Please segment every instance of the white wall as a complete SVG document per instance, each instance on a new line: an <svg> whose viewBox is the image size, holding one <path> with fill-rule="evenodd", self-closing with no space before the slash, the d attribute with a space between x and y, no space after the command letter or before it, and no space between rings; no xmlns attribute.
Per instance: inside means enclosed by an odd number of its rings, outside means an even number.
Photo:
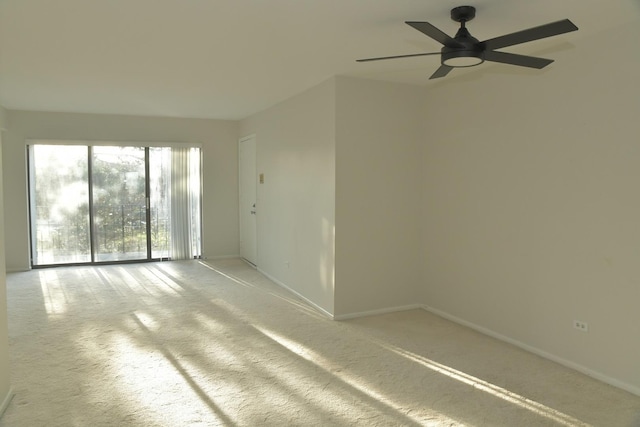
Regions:
<svg viewBox="0 0 640 427"><path fill-rule="evenodd" d="M269 276L310 301L330 315L334 309L334 243L335 209L335 82L331 79L309 90L241 122L241 136L256 135L257 157L257 172L264 174L265 184L258 184L257 192L258 268Z"/></svg>
<svg viewBox="0 0 640 427"><path fill-rule="evenodd" d="M337 77L241 122L241 135L256 134L258 173L265 173L265 184L258 184L258 269L340 319L365 312L405 307L417 303L421 270L420 176L422 117L424 100L419 87L344 77Z"/></svg>
<svg viewBox="0 0 640 427"><path fill-rule="evenodd" d="M627 25L565 51L548 70L523 75L513 74L503 67L486 65L483 73L460 78L454 76L430 89L425 118L425 135L423 195L425 257L423 294L426 305L524 344L640 394L640 195L640 84L640 57L635 41L640 39L638 26ZM589 333L581 333L571 326L574 319L589 322Z"/></svg>
<svg viewBox="0 0 640 427"><path fill-rule="evenodd" d="M10 377L9 354L8 329L5 266L5 246L4 229L0 226L0 415L2 415L2 411L8 402L11 392ZM1 172L1 168L2 148L3 148L2 139L3 130L6 125L6 117L4 109L0 106L0 172ZM2 192L2 174L0 173L0 224L1 224L4 216Z"/></svg>
<svg viewBox="0 0 640 427"><path fill-rule="evenodd" d="M336 317L346 317L359 313L409 306L418 303L421 278L421 196L420 185L422 128L425 93L421 87L344 77L338 77L336 89L336 284Z"/></svg>
<svg viewBox="0 0 640 427"><path fill-rule="evenodd" d="M115 141L168 142L180 142L201 143L203 156L203 256L209 258L238 255L237 139L238 135L238 124L234 121L83 114L28 112L20 111L8 111L9 129L5 134L3 171L5 183L5 220L6 238L8 243L6 262L8 271L24 270L29 268L29 253L25 143L27 139L109 140Z"/></svg>

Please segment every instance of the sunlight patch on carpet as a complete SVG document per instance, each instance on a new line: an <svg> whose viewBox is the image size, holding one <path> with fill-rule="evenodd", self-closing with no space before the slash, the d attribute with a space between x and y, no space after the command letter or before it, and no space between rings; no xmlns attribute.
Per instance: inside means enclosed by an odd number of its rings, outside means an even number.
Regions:
<svg viewBox="0 0 640 427"><path fill-rule="evenodd" d="M394 353L406 358L431 370L499 398L568 427L574 427L578 426L587 427L590 425L568 415L549 407L491 383L452 368L419 355L387 343L373 339L371 340L384 348Z"/></svg>
<svg viewBox="0 0 640 427"><path fill-rule="evenodd" d="M44 270L39 272L39 278L46 312L50 316L62 315L66 313L68 306L67 295L63 286L60 282L56 270Z"/></svg>
<svg viewBox="0 0 640 427"><path fill-rule="evenodd" d="M413 417L411 413L404 410L403 405L394 401L388 396L378 392L374 388L369 386L362 380L352 376L338 366L332 363L327 359L301 344L280 334L262 327L255 326L257 330L272 340L296 355L312 363L327 372L335 376L336 380L340 381L378 404L383 406L387 409L402 415L413 422L420 424L425 420ZM450 423L450 425L458 425L458 421L448 417L439 412L431 415L436 415L439 423Z"/></svg>

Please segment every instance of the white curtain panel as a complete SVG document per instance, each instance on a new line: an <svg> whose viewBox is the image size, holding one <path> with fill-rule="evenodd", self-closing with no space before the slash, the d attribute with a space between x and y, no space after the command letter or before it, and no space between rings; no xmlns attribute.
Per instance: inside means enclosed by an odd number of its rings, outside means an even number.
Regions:
<svg viewBox="0 0 640 427"><path fill-rule="evenodd" d="M190 155L190 148L180 148L172 147L171 176L171 243L170 258L176 260L193 258L192 245L191 208L192 201L191 200L192 195L190 183L190 167L189 163Z"/></svg>

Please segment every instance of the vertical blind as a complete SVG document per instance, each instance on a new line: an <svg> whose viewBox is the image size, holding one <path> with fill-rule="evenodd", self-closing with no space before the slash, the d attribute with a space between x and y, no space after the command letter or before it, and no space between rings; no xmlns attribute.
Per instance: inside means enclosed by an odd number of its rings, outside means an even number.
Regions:
<svg viewBox="0 0 640 427"><path fill-rule="evenodd" d="M171 155L171 239L170 258L179 260L193 258L192 247L192 237L191 230L192 226L191 213L193 204L191 188L190 148L171 148Z"/></svg>

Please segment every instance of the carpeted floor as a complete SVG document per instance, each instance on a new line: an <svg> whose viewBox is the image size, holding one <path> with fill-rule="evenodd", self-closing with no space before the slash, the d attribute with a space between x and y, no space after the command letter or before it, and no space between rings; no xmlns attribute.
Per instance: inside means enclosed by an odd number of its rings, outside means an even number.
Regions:
<svg viewBox="0 0 640 427"><path fill-rule="evenodd" d="M2 427L72 426L498 426L640 426L640 398L421 310L409 311L339 322L328 320L239 260L226 260L207 264L195 261L45 269L8 275L9 322L14 398L0 423Z"/></svg>

